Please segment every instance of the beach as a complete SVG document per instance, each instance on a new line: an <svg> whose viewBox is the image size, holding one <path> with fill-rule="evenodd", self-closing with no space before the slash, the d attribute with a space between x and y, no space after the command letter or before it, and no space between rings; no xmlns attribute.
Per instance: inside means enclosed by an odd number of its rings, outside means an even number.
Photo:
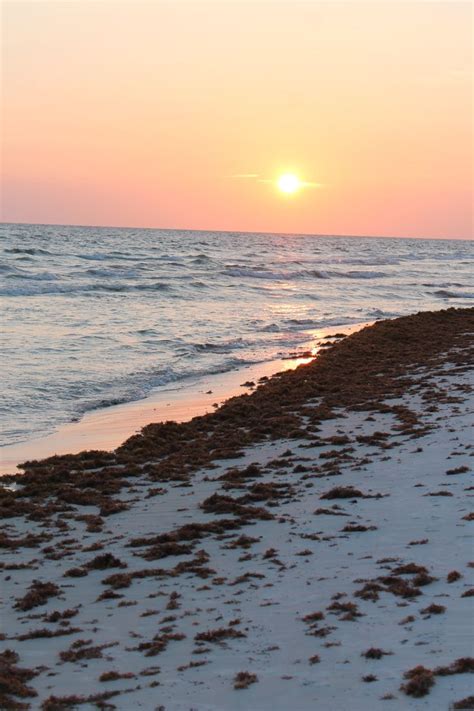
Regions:
<svg viewBox="0 0 474 711"><path fill-rule="evenodd" d="M279 0L109 0L101 2L35 0L2 5L2 170L0 176L0 296L2 303L0 422L0 711L16 711L386 711L474 711L473 577L474 271L472 188L472 8L467 2L343 2Z"/></svg>
<svg viewBox="0 0 474 711"><path fill-rule="evenodd" d="M472 708L473 641L471 632L474 565L472 558L472 443L474 309L454 308L382 320L347 335L337 333L304 364L264 379L199 416L148 424L113 451L95 449L25 462L19 475L3 477L0 491L3 610L0 708L54 709L71 708L162 709L166 711L305 710L420 709Z"/></svg>
<svg viewBox="0 0 474 711"><path fill-rule="evenodd" d="M173 383L157 388L144 399L92 410L74 421L62 425L50 434L0 448L0 475L14 473L18 464L31 459L42 459L58 454L78 453L86 449L113 450L129 437L151 422L170 420L182 422L210 412L230 398L253 389L258 381L263 382L276 373L293 369L309 361L333 341L338 332L348 335L369 324L346 324L337 329L323 328L308 331L306 336L308 340L300 343L295 351L289 351L285 358L252 364L221 373L212 373L183 382Z"/></svg>

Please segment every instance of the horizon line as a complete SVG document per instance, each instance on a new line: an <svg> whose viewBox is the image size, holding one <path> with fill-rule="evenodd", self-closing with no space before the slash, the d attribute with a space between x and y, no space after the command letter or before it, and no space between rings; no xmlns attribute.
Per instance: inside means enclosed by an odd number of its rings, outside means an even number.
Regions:
<svg viewBox="0 0 474 711"><path fill-rule="evenodd" d="M315 233L281 232L263 230L247 230L217 229L166 227L142 227L130 225L110 225L78 224L32 222L6 221L0 220L0 225L12 225L56 227L98 228L102 229L145 230L185 232L220 233L226 233L230 234L234 233L251 235L254 234L305 237L355 238L382 239L408 239L432 241L474 241L474 237L434 237L403 235L369 234L337 234Z"/></svg>

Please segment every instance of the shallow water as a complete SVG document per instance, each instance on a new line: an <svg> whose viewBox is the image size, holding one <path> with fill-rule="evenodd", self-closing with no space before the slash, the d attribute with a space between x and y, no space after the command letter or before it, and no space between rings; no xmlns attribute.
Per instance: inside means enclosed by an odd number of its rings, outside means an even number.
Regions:
<svg viewBox="0 0 474 711"><path fill-rule="evenodd" d="M0 406L3 446L42 435L94 408L139 399L157 387L174 382L184 384L191 376L231 370L246 364L281 358L308 340L308 330L402 315L420 310L473 305L473 242L457 241L231 233L0 224L0 291L5 307L2 350L3 391Z"/></svg>

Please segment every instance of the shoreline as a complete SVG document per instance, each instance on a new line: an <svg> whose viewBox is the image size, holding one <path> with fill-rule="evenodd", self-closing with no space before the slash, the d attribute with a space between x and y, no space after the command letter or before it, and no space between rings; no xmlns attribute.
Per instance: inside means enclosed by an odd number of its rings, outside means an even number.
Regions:
<svg viewBox="0 0 474 711"><path fill-rule="evenodd" d="M213 374L156 388L144 398L104 408L98 408L85 413L78 421L64 424L49 434L17 443L0 447L0 476L14 473L18 465L28 460L45 458L56 455L75 454L87 449L113 450L143 427L153 422L169 420L180 422L212 412L215 404L222 405L227 399L251 390L241 386L245 381L257 382L261 377L270 378L277 372L294 369L300 365L309 362L319 352L330 335L342 332L349 335L373 322L325 327L308 331L308 341L298 344L297 351L312 351L313 357L291 357L251 364L231 371Z"/></svg>
<svg viewBox="0 0 474 711"><path fill-rule="evenodd" d="M112 452L82 452L24 464L24 473L6 478L0 490L0 513L4 519L2 577L4 631L0 673L5 680L0 706L53 711L60 708L161 708L173 711L237 711L243 707L258 711L362 710L394 707L414 710L471 708L474 661L469 621L472 617L474 562L472 558L472 445L474 309L450 309L377 322L331 346L309 364L276 375L250 393L234 397L212 413L188 421L149 424Z"/></svg>

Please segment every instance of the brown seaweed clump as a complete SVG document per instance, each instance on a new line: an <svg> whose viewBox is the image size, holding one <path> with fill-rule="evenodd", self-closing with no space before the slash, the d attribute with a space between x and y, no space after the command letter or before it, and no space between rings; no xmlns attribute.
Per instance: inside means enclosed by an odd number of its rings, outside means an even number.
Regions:
<svg viewBox="0 0 474 711"><path fill-rule="evenodd" d="M470 696L453 703L452 708L454 710L474 710L474 695Z"/></svg>
<svg viewBox="0 0 474 711"><path fill-rule="evenodd" d="M474 658L470 657L464 657L456 660L447 666L440 666L433 670L428 669L420 665L406 672L403 677L409 681L400 687L406 694L418 698L427 695L434 684L436 676L447 676L468 673L474 673Z"/></svg>
<svg viewBox="0 0 474 711"><path fill-rule="evenodd" d="M360 524L348 524L340 531L345 532L350 532L348 533L357 532L365 532L370 531L377 530L377 527L372 525L373 526L367 526Z"/></svg>
<svg viewBox="0 0 474 711"><path fill-rule="evenodd" d="M59 655L62 662L76 662L88 659L95 659L102 658L102 650L112 645L110 644L105 644L97 646L92 646L89 644L91 640L78 640L72 644L69 649L62 651Z"/></svg>
<svg viewBox="0 0 474 711"><path fill-rule="evenodd" d="M164 633L159 633L153 637L152 641L140 643L136 649L140 651L144 652L144 656L149 657L156 656L166 649L171 641L180 641L185 638L185 635L180 633L171 633L168 632Z"/></svg>
<svg viewBox="0 0 474 711"><path fill-rule="evenodd" d="M420 610L421 615L422 614L430 615L437 614L435 615L442 614L446 611L446 607L442 605L439 605L435 603L433 603L431 604L425 608Z"/></svg>
<svg viewBox="0 0 474 711"><path fill-rule="evenodd" d="M116 567L121 568L126 568L127 565L111 553L106 553L101 555L97 556L86 564L85 567L89 570L103 570Z"/></svg>
<svg viewBox="0 0 474 711"><path fill-rule="evenodd" d="M464 657L456 660L449 665L445 666L437 667L434 671L435 674L439 676L444 676L467 673L474 673L474 657Z"/></svg>
<svg viewBox="0 0 474 711"><path fill-rule="evenodd" d="M435 682L434 676L432 671L420 665L404 673L404 677L408 681L400 687L407 695L419 698L428 694Z"/></svg>
<svg viewBox="0 0 474 711"><path fill-rule="evenodd" d="M32 688L25 684L37 675L35 671L18 667L19 655L12 650L8 649L0 653L0 708L7 709L24 709L29 708L29 704L24 704L16 701L13 697L21 698L22 699L36 697L38 693Z"/></svg>
<svg viewBox="0 0 474 711"><path fill-rule="evenodd" d="M244 671L237 673L234 679L234 689L239 690L248 688L252 684L257 682L258 678L256 674Z"/></svg>
<svg viewBox="0 0 474 711"><path fill-rule="evenodd" d="M362 498L366 496L359 490L351 486L339 486L332 489L320 496L320 499L326 499L330 500L335 499L347 499Z"/></svg>
<svg viewBox="0 0 474 711"><path fill-rule="evenodd" d="M272 514L262 507L247 506L240 501L248 499L245 497L235 499L229 496L225 496L215 493L202 502L201 507L206 513L225 514L232 513L238 516L248 519L254 519L269 520L275 518Z"/></svg>
<svg viewBox="0 0 474 711"><path fill-rule="evenodd" d="M373 659L378 660L382 658L383 656L392 654L391 652L387 652L379 648L370 648L360 655L368 659Z"/></svg>
<svg viewBox="0 0 474 711"><path fill-rule="evenodd" d="M75 708L80 705L85 704L94 704L97 708L104 709L111 709L117 707L105 703L110 699L122 693L120 690L111 691L94 694L87 696L70 695L61 697L53 695L44 700L41 706L41 711L62 711L68 709Z"/></svg>
<svg viewBox="0 0 474 711"><path fill-rule="evenodd" d="M195 635L194 639L197 641L217 643L220 643L227 639L230 639L246 637L246 635L240 631L233 628L232 626L228 628L220 628L199 633Z"/></svg>
<svg viewBox="0 0 474 711"><path fill-rule="evenodd" d="M108 671L110 672L105 672L100 675L99 680L100 682L104 682L113 681L121 679L128 679L135 678L134 674L130 672L125 673L121 673L114 671Z"/></svg>
<svg viewBox="0 0 474 711"><path fill-rule="evenodd" d="M14 607L23 611L27 611L35 607L46 604L51 597L57 597L61 593L60 589L56 584L49 582L44 583L37 580L34 580L28 592L23 597L18 599Z"/></svg>

